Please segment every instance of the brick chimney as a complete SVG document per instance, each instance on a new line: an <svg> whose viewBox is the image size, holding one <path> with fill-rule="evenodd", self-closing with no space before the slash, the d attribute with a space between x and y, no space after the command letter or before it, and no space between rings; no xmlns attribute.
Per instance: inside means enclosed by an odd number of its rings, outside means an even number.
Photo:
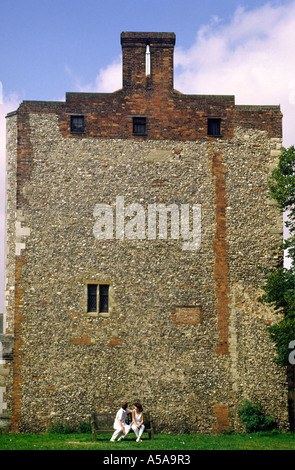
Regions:
<svg viewBox="0 0 295 470"><path fill-rule="evenodd" d="M148 88L161 90L162 91L173 91L173 57L175 41L175 33L129 32L121 32L121 40L123 60L123 89L135 90L139 88ZM150 60L150 74L147 74L146 61L147 46L149 46Z"/></svg>

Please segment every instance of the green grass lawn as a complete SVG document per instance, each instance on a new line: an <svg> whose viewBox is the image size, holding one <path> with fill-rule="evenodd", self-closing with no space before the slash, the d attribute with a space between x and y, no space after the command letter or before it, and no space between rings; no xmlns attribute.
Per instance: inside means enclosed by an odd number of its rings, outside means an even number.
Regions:
<svg viewBox="0 0 295 470"><path fill-rule="evenodd" d="M145 451L156 450L161 451L210 450L295 450L295 437L293 433L288 433L270 432L268 433L240 434L218 435L214 436L201 434L181 434L177 435L163 434L156 434L154 440L149 440L147 435L144 435L142 442L135 442L135 437L131 434L126 437L126 440L112 443L109 440L111 435L103 434L97 436L97 441L93 443L91 434L0 434L0 450L102 450L123 451L141 450Z"/></svg>

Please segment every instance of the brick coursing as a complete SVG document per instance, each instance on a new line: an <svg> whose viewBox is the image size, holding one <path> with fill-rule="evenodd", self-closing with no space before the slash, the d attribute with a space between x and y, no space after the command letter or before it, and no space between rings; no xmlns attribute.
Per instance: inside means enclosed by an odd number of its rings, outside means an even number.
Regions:
<svg viewBox="0 0 295 470"><path fill-rule="evenodd" d="M226 192L225 175L227 171L226 167L223 163L221 153L214 152L212 158L212 172L215 177L215 182L216 198L215 202L216 212L216 230L213 244L215 255L215 261L214 276L216 285L217 307L217 324L219 335L219 341L215 351L220 354L228 354L228 330L229 308L229 280L228 257L228 245L226 237L226 215L227 203Z"/></svg>
<svg viewBox="0 0 295 470"><path fill-rule="evenodd" d="M217 404L213 407L216 418L216 424L214 427L215 432L218 433L228 430L230 426L229 423L229 410L227 405Z"/></svg>
<svg viewBox="0 0 295 470"><path fill-rule="evenodd" d="M209 95L189 95L180 93L173 88L173 48L175 41L175 35L165 34L162 37L137 33L122 33L121 37L123 58L123 88L113 93L66 93L66 103L24 102L18 111L29 112L56 113L59 117L60 130L63 136L76 139L86 137L99 138L146 139L192 141L207 138L207 125L208 117L221 118L221 130L223 139L227 139L233 136L234 126L240 125L245 127L267 130L271 136L280 138L282 134L281 125L282 114L279 106L235 106L235 96L227 95L223 96ZM70 114L81 114L85 116L85 132L81 134L71 134L70 127ZM132 118L139 115L147 118L147 137L133 135ZM148 43L150 46L152 67L150 76L145 75L145 50Z"/></svg>

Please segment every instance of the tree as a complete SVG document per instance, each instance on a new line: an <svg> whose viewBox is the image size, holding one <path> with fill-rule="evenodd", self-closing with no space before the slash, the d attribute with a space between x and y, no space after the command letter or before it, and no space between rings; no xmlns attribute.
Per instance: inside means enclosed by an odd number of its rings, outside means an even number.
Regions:
<svg viewBox="0 0 295 470"><path fill-rule="evenodd" d="M282 267L275 268L268 271L263 289L265 293L260 299L261 301L273 304L277 311L283 312L283 319L278 323L268 327L270 336L274 342L277 353L276 362L283 366L289 365L290 344L295 338L295 148L292 146L287 149L282 147L278 165L273 171L268 184L271 197L276 200L282 212L288 212L288 220L285 225L288 227L290 236L284 242L282 246L283 250L288 250L288 256L291 261L291 265L289 269Z"/></svg>

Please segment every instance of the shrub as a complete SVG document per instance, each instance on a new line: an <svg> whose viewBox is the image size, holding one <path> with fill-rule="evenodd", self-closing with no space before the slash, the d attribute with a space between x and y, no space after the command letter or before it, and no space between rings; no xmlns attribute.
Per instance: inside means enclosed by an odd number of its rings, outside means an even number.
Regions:
<svg viewBox="0 0 295 470"><path fill-rule="evenodd" d="M78 428L78 432L81 433L91 433L92 429L91 431L91 426L89 422L85 422L83 421L79 423Z"/></svg>
<svg viewBox="0 0 295 470"><path fill-rule="evenodd" d="M64 423L57 421L59 422L54 423L49 426L48 431L49 433L58 434L71 434L76 432L75 428L69 424L62 424Z"/></svg>
<svg viewBox="0 0 295 470"><path fill-rule="evenodd" d="M78 424L78 425L74 426L67 423L65 424L59 421L56 422L51 424L48 429L48 432L54 434L64 434L85 433L91 433L91 426L89 422L85 422L83 421Z"/></svg>
<svg viewBox="0 0 295 470"><path fill-rule="evenodd" d="M245 427L247 433L251 433L255 432L272 430L276 428L276 423L274 419L270 416L265 416L261 408L260 403L252 403L247 400L244 400L238 412L238 414L242 422Z"/></svg>

